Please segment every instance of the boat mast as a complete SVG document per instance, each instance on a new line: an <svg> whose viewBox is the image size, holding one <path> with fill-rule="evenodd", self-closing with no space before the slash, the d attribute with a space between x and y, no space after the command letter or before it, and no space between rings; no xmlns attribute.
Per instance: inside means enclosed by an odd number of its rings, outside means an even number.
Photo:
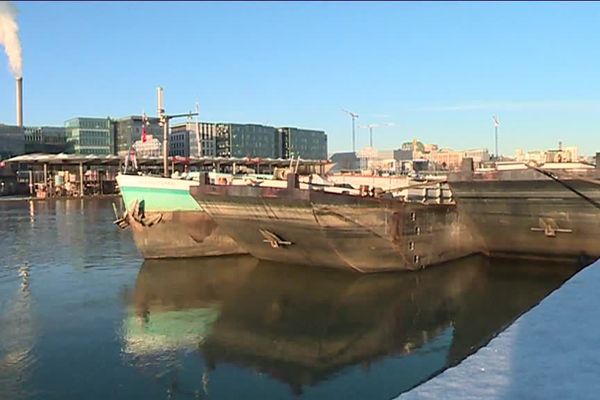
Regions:
<svg viewBox="0 0 600 400"><path fill-rule="evenodd" d="M203 153L201 146L200 134L199 129L199 122L198 118L199 112L199 103L197 102L195 106L196 106L195 131L196 135L197 147L197 157L202 157Z"/></svg>
<svg viewBox="0 0 600 400"><path fill-rule="evenodd" d="M157 111L159 119L159 123L163 128L163 165L164 177L169 177L168 159L169 153L168 139L169 131L169 121L174 118L186 117L190 117L198 114L198 112L193 113L191 112L184 114L166 115L164 107L164 101L163 88L159 86L157 89L158 104Z"/></svg>
<svg viewBox="0 0 600 400"><path fill-rule="evenodd" d="M164 105L163 88L159 86L157 89L157 95L158 99L157 112L159 119L159 123L163 128L163 171L164 177L169 177L168 170L168 119L165 114Z"/></svg>

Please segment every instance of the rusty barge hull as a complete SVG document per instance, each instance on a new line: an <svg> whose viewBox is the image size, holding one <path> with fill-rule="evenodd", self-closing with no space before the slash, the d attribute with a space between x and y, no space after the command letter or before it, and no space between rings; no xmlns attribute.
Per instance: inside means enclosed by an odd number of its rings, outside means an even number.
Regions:
<svg viewBox="0 0 600 400"><path fill-rule="evenodd" d="M446 204L436 204L430 205L405 203L398 200L344 195L311 190L268 188L262 187L201 185L191 188L190 192L200 205L219 226L240 245L259 259L318 266L343 268L363 272L414 270L462 257L475 252L473 241L461 221L454 205Z"/></svg>
<svg viewBox="0 0 600 400"><path fill-rule="evenodd" d="M133 234L133 238L137 248L145 259L178 258L184 258L241 254L248 254L232 238L223 233L222 229L203 211L167 211L163 212L146 212L143 220L137 219L130 215L127 217Z"/></svg>
<svg viewBox="0 0 600 400"><path fill-rule="evenodd" d="M198 205L189 193L190 186L199 185L196 181L149 176L127 175L118 175L117 179L123 200L127 208L126 221L131 228L134 241L139 251L145 259L171 258L182 258L239 254L247 253L220 229Z"/></svg>
<svg viewBox="0 0 600 400"><path fill-rule="evenodd" d="M469 174L462 173L449 179L449 185L459 208L471 230L481 237L483 252L491 256L503 256L533 258L576 258L589 261L600 257L600 180L597 180L597 171L591 171L583 176L564 175L561 179L561 183L534 170L523 170L519 171L497 171L493 173Z"/></svg>

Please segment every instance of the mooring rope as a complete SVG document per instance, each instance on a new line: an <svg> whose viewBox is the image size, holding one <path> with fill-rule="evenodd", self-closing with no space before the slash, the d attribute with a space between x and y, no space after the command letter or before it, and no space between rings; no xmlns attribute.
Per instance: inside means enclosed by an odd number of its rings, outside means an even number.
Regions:
<svg viewBox="0 0 600 400"><path fill-rule="evenodd" d="M600 210L600 203L590 198L573 187L567 183L551 172L532 165L526 164L527 168L532 169L550 178L564 187L582 198L588 202L596 208ZM595 180L581 177L574 176L574 178L583 180L587 182L595 184L600 185L600 181Z"/></svg>

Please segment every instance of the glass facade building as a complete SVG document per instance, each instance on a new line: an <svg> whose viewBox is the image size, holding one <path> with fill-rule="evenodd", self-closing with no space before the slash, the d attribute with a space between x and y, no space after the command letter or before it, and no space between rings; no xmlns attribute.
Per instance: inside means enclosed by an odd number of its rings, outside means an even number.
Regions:
<svg viewBox="0 0 600 400"><path fill-rule="evenodd" d="M44 126L40 127L24 127L25 153L53 153L55 154L67 151L66 140L66 131L65 127L57 127Z"/></svg>
<svg viewBox="0 0 600 400"><path fill-rule="evenodd" d="M114 154L115 150L114 145L114 140L113 125L110 118L97 118L77 117L69 120L65 122L65 126L67 146L68 150L78 154L90 154L105 155Z"/></svg>
<svg viewBox="0 0 600 400"><path fill-rule="evenodd" d="M24 128L16 126L0 124L0 160L7 159L24 153L25 149Z"/></svg>
<svg viewBox="0 0 600 400"><path fill-rule="evenodd" d="M299 157L303 159L314 160L327 160L327 137L324 131L313 130L287 127L277 129L280 135L282 157L286 159L294 157L295 158Z"/></svg>
<svg viewBox="0 0 600 400"><path fill-rule="evenodd" d="M273 127L254 124L217 124L216 129L216 156L227 157L236 157L240 158L247 157L281 158L281 149L277 145L277 130Z"/></svg>

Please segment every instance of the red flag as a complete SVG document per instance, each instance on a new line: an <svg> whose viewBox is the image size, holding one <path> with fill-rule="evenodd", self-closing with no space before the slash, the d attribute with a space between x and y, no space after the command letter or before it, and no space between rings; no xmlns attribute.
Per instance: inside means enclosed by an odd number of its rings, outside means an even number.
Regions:
<svg viewBox="0 0 600 400"><path fill-rule="evenodd" d="M147 140L147 131L148 119L145 113L144 113L142 117L142 135L141 140L142 138L142 143L145 143Z"/></svg>

